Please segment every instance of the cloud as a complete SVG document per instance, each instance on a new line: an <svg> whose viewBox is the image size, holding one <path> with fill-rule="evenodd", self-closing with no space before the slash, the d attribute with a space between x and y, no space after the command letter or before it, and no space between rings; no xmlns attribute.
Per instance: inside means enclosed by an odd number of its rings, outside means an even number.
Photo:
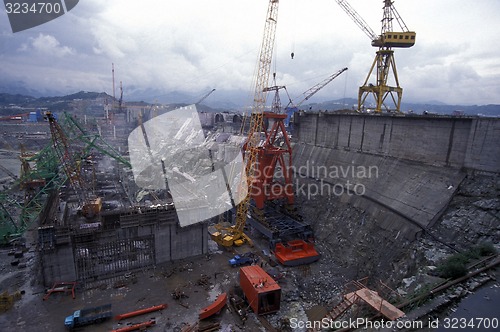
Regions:
<svg viewBox="0 0 500 332"><path fill-rule="evenodd" d="M61 93L102 88L111 88L111 63L115 63L115 79L123 82L126 100L128 86L138 89L170 92L177 91L190 95L199 95L211 88L218 89L210 99L214 100L225 91L246 91L252 100L258 52L262 39L267 2L251 0L219 0L159 1L140 2L133 0L83 1L69 13L44 25L13 35L0 14L0 28L2 33L0 59L13 78L30 77L30 85L42 87L49 72L55 75L65 71L72 74L52 78L54 90L60 83ZM500 90L500 44L495 43L500 24L494 13L500 11L500 2L492 0L471 3L466 1L444 0L440 1L422 0L417 2L395 1L395 5L410 29L417 31L417 41L414 47L407 49L394 49L400 83L404 90L404 100L417 100L429 94L446 97L448 101L468 99L472 103L500 103L499 97L489 92L495 89ZM286 85L291 96L297 96L341 68L348 67L348 71L317 93L311 102L357 96L359 86L363 83L375 57L376 48L371 47L369 39L333 0L288 0L280 2L275 51L273 55L272 71L277 73L277 85ZM381 2L349 1L375 32L380 32ZM459 86L466 98L459 94L450 94L448 89ZM293 60L289 57L292 51L296 54Z"/></svg>
<svg viewBox="0 0 500 332"><path fill-rule="evenodd" d="M74 55L75 51L69 47L65 46L61 46L60 42L53 36L40 33L36 38L31 38L31 45L35 51L41 52L50 56L63 57L69 55Z"/></svg>

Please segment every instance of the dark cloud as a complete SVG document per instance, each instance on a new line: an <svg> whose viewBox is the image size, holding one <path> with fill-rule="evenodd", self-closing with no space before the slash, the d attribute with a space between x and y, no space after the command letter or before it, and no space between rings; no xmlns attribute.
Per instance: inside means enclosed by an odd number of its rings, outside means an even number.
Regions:
<svg viewBox="0 0 500 332"><path fill-rule="evenodd" d="M70 12L44 25L12 35L6 14L0 14L0 53L2 86L10 82L42 91L58 91L68 93L83 90L111 91L111 63L115 64L115 79L135 91L153 91L157 93L179 91L188 95L199 95L211 88L218 88L212 97L227 95L223 91L244 91L251 95L258 50L261 42L267 3L253 0L239 0L238 5L229 0L152 1L142 2L127 0L83 0ZM424 0L420 1L395 1L395 5L409 27L417 32L417 44L412 48L395 50L399 76L406 100L441 99L447 102L499 103L500 77L500 47L495 43L500 25L494 13L500 12L500 2L492 0L478 2L447 0L438 1ZM280 2L273 70L277 72L278 84L287 86L291 96L297 96L340 68L349 67L348 71L315 96L316 100L357 96L357 88L362 84L374 59L376 49L370 46L370 41L333 0L306 1ZM351 4L376 31L380 30L381 3L350 0ZM289 58L292 51L296 54L294 59Z"/></svg>

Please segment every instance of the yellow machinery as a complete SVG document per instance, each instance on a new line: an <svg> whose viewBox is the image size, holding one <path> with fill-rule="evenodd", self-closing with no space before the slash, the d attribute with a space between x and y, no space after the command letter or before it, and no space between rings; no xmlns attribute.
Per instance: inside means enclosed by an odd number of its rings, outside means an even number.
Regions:
<svg viewBox="0 0 500 332"><path fill-rule="evenodd" d="M372 46L379 48L365 81L359 89L358 98L358 111L364 110L366 100L369 95L373 96L376 104L375 108L375 112L382 112L383 109L389 112L400 112L400 108L403 90L400 86L395 63L393 47L402 48L407 48L412 47L415 43L416 37L416 33L409 30L394 6L392 0L383 0L384 6L381 34L377 35L373 31L352 7L344 0L336 0L339 5L370 38ZM395 18L403 32L394 32L392 23ZM376 71L376 79L374 83L368 83L375 69ZM392 103L392 108L385 103L389 96ZM393 86L387 85L392 73Z"/></svg>
<svg viewBox="0 0 500 332"><path fill-rule="evenodd" d="M227 247L235 245L241 245L246 242L252 244L251 240L244 233L244 227L246 222L250 201L250 195L252 188L252 183L257 164L258 145L260 141L260 134L263 128L264 111L266 103L266 94L265 89L268 83L271 67L278 13L279 0L270 0L267 13L264 31L264 35L260 51L256 81L253 107L250 119L250 125L245 156L245 161L244 174L247 178L243 177L239 192L239 195L245 196L237 201L241 201L237 207L235 226L225 227L219 224L214 227L218 230L210 234L212 239L219 244Z"/></svg>

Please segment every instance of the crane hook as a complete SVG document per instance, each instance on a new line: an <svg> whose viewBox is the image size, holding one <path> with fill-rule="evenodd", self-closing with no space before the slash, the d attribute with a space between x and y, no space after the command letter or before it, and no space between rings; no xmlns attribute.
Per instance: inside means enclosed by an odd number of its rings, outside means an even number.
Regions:
<svg viewBox="0 0 500 332"><path fill-rule="evenodd" d="M294 59L294 52L291 52L291 59Z"/></svg>

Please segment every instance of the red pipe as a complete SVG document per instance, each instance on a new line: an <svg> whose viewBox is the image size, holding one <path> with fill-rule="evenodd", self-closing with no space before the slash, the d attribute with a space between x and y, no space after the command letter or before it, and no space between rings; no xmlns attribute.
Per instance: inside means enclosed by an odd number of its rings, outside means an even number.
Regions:
<svg viewBox="0 0 500 332"><path fill-rule="evenodd" d="M155 321L151 320L150 321L144 322L126 327L113 330L110 332L125 332L137 330L142 328L151 326L155 324Z"/></svg>
<svg viewBox="0 0 500 332"><path fill-rule="evenodd" d="M122 314L115 316L115 319L118 320L129 318L148 313L155 311L162 310L168 307L168 305L166 304L162 304L160 305L154 306L147 308L134 311Z"/></svg>

